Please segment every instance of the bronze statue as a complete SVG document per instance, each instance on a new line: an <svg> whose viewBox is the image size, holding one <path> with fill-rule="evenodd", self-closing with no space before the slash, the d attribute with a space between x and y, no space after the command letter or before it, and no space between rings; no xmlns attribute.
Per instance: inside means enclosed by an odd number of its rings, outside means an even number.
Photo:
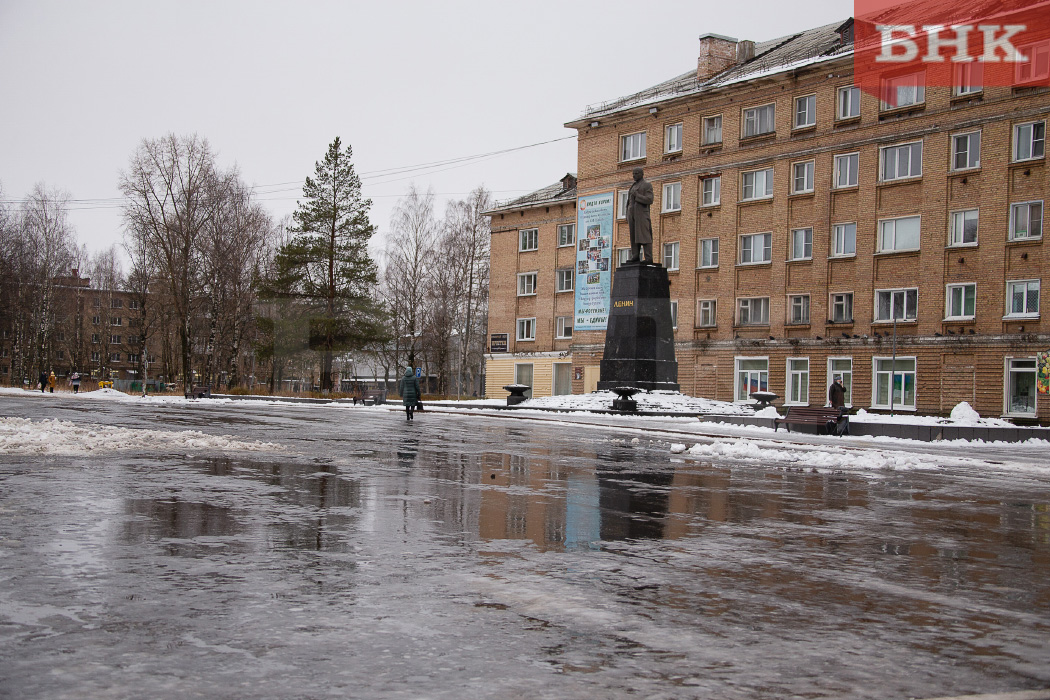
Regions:
<svg viewBox="0 0 1050 700"><path fill-rule="evenodd" d="M643 178L643 171L642 167L635 167L632 172L634 183L631 187L628 194L626 211L629 227L632 255L628 262L638 264L641 260L640 253L644 252L645 261L654 264L652 249L652 227L649 210L654 198L653 186Z"/></svg>

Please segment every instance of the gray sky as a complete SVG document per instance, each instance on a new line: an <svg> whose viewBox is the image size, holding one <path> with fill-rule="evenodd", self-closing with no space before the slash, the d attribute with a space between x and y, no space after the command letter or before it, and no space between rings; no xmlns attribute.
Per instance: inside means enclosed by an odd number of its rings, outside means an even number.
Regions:
<svg viewBox="0 0 1050 700"><path fill-rule="evenodd" d="M56 2L49 0L0 0L0 182L5 200L20 200L38 182L67 191L76 202L71 216L80 240L94 252L122 241L117 178L142 138L196 133L208 139L222 166L236 166L276 218L292 213L303 182L335 135L354 148L354 162L373 204L371 220L385 232L393 207L411 183L439 194L439 206L483 183L500 200L549 185L577 167L574 138L456 165L391 175L383 171L515 148L575 135L562 126L589 105L634 92L696 67L697 36L708 32L761 41L846 18L853 13L852 2L821 0L805 3L759 0L739 5L690 1L498 2L277 2L258 0L151 2Z"/></svg>

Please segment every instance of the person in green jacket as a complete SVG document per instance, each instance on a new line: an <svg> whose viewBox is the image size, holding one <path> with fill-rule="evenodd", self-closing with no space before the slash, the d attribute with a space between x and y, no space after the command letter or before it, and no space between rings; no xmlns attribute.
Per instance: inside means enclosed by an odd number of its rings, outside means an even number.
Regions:
<svg viewBox="0 0 1050 700"><path fill-rule="evenodd" d="M421 392L419 380L416 376L413 368L407 367L400 383L400 392L407 416L407 421L412 421L414 411L421 398Z"/></svg>

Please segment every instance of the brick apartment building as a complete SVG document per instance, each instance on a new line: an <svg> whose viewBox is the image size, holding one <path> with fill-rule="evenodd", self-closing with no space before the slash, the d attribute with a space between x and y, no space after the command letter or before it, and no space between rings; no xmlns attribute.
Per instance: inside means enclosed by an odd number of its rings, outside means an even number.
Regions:
<svg viewBox="0 0 1050 700"><path fill-rule="evenodd" d="M1050 263L1042 241L1043 208L1050 180L1044 156L1050 89L983 86L979 74L961 73L958 88L927 86L921 69L887 77L882 88L896 99L886 102L853 87L852 20L758 44L710 34L701 37L697 69L641 92L592 108L565 126L578 130L578 182L569 180L492 209L492 258L487 396L501 396L501 385L514 379L533 385L536 395L567 392L564 377L570 375L572 393L594 388L604 345L604 331L571 332L573 296L563 285L576 257L569 236L575 197L614 191L617 197L616 260L624 260L630 244L624 209L633 167L642 166L657 195L652 210L655 250L670 272L679 378L683 393L738 402L758 388L775 391L786 405L823 405L833 376L843 376L850 405L867 409L944 413L966 400L982 414L1050 420L1050 408L1035 396L1036 353L1050 348L1050 324L1040 313L1041 282ZM1045 80L1046 60L1035 61L1032 76Z"/></svg>

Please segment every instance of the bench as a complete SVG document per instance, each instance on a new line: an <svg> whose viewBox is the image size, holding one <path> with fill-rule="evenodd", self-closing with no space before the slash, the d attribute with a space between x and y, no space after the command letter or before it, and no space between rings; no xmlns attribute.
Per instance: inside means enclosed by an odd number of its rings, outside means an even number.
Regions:
<svg viewBox="0 0 1050 700"><path fill-rule="evenodd" d="M384 389L366 389L361 392L360 398L365 405L380 405L386 402L387 391Z"/></svg>
<svg viewBox="0 0 1050 700"><path fill-rule="evenodd" d="M185 392L185 398L211 398L211 390L210 385L196 385L189 391Z"/></svg>
<svg viewBox="0 0 1050 700"><path fill-rule="evenodd" d="M785 416L774 419L774 430L776 431L780 424L785 424L789 433L791 424L803 424L823 426L829 434L845 432L849 428L839 429L840 420L845 418L848 426L848 418L841 409L834 407L824 407L792 406L787 408Z"/></svg>

